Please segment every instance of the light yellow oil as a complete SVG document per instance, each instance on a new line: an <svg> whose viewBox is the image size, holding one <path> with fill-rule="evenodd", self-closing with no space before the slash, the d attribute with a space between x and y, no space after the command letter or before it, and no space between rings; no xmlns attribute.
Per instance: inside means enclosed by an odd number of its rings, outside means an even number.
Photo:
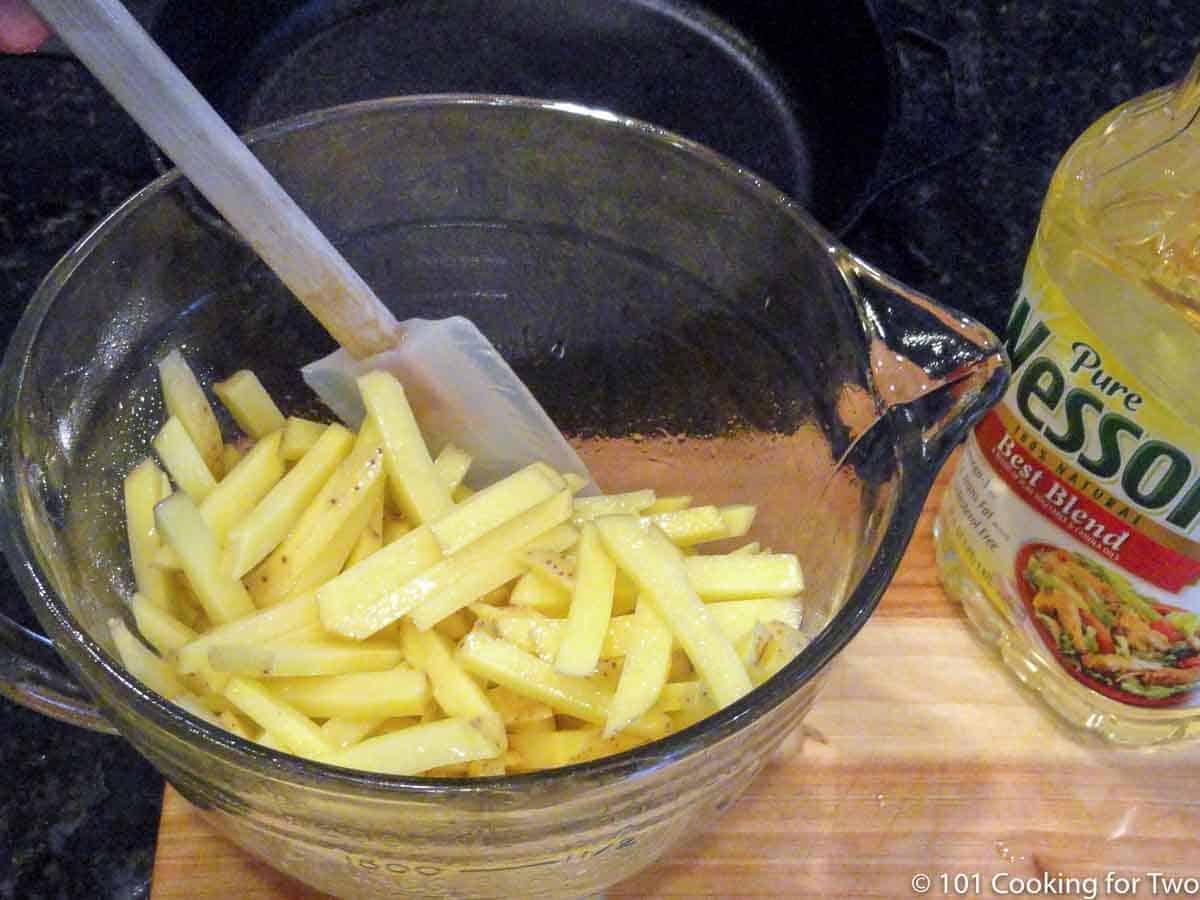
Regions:
<svg viewBox="0 0 1200 900"><path fill-rule="evenodd" d="M1200 58L1183 81L1120 106L1092 125L1063 157L1048 191L1032 250L1080 318L1111 354L1184 421L1200 424L1200 119ZM1200 736L1200 708L1142 709L1110 700L1078 683L1038 644L988 600L947 541L939 518L934 527L939 567L946 591L961 603L980 635L995 647L1011 670L1069 722L1119 744L1152 744ZM1020 502L997 477L993 477L996 502ZM1193 457L1200 456L1200 447L1191 447Z"/></svg>

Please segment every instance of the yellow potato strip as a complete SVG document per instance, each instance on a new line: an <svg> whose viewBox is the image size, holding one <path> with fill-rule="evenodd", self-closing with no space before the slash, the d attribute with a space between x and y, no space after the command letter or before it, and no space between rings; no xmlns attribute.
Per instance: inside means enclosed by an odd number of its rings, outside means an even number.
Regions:
<svg viewBox="0 0 1200 900"><path fill-rule="evenodd" d="M753 689L751 681L731 643L721 632L711 614L688 582L684 561L679 551L657 527L645 527L633 516L610 516L597 519L596 523L606 547L616 561L638 584L672 632L720 706L728 705Z"/></svg>
<svg viewBox="0 0 1200 900"><path fill-rule="evenodd" d="M398 647L361 643L337 642L328 639L301 643L283 643L269 646L217 644L209 649L209 663L215 671L240 674L254 677L325 676L359 672L381 671L395 667L403 661L403 654Z"/></svg>
<svg viewBox="0 0 1200 900"><path fill-rule="evenodd" d="M466 719L454 717L412 726L364 740L352 747L329 755L325 761L332 765L354 769L399 775L416 775L438 767L496 757L501 751L474 723Z"/></svg>
<svg viewBox="0 0 1200 900"><path fill-rule="evenodd" d="M230 576L223 571L220 564L221 554L218 543L201 516L197 507L186 494L177 493L161 501L155 508L155 517L159 532L178 557L183 571L210 620L218 624L225 624L255 611L251 597L239 580Z"/></svg>
<svg viewBox="0 0 1200 900"><path fill-rule="evenodd" d="M277 432L262 438L251 448L200 503L200 513L219 542L224 542L230 530L247 515L284 475L285 469L284 461L280 453L281 434Z"/></svg>
<svg viewBox="0 0 1200 900"><path fill-rule="evenodd" d="M164 656L169 653L173 653L197 638L196 632L139 593L135 593L131 602L131 610L140 633L160 655Z"/></svg>
<svg viewBox="0 0 1200 900"><path fill-rule="evenodd" d="M165 476L152 460L145 459L125 477L123 488L127 533L134 576L139 592L152 604L166 612L174 609L174 585L168 573L154 565L154 559L162 545L154 517L154 506L169 494L170 490Z"/></svg>
<svg viewBox="0 0 1200 900"><path fill-rule="evenodd" d="M178 350L171 350L158 364L161 387L165 405L170 415L180 421L213 477L219 478L225 473L222 467L224 446L218 422L197 378Z"/></svg>
<svg viewBox="0 0 1200 900"><path fill-rule="evenodd" d="M305 588L323 584L339 572L366 524L370 503L382 495L372 489L383 477L382 446L360 441L353 451L337 468L308 504L288 535L250 575L250 587L259 603L267 605Z"/></svg>
<svg viewBox="0 0 1200 900"><path fill-rule="evenodd" d="M245 519L230 530L227 540L223 565L226 571L239 579L266 557L284 539L304 510L342 460L349 454L354 443L354 435L342 426L334 424L329 426L314 445L250 512Z"/></svg>
<svg viewBox="0 0 1200 900"><path fill-rule="evenodd" d="M216 487L217 481L179 419L173 416L168 419L152 442L154 449L176 485L199 503Z"/></svg>
<svg viewBox="0 0 1200 900"><path fill-rule="evenodd" d="M566 520L570 513L570 492L564 489L547 500L515 517L436 565L422 576L409 582L393 595L394 606L410 608L412 619L419 628L426 629L487 593L520 576L523 569L515 554L518 549Z"/></svg>
<svg viewBox="0 0 1200 900"><path fill-rule="evenodd" d="M289 416L286 420L282 435L280 450L281 455L286 462L294 462L300 459L316 443L327 428L326 424L293 416Z"/></svg>
<svg viewBox="0 0 1200 900"><path fill-rule="evenodd" d="M271 682L271 689L276 695L307 715L317 718L382 721L388 718L421 715L431 694L429 680L423 673L403 664L383 671L359 672L319 677L278 678Z"/></svg>
<svg viewBox="0 0 1200 900"><path fill-rule="evenodd" d="M543 467L531 465L479 491L429 525L446 556L456 552L498 526L546 500L565 487L561 477L548 477Z"/></svg>
<svg viewBox="0 0 1200 900"><path fill-rule="evenodd" d="M433 697L446 715L479 719L486 734L503 750L507 745L503 719L479 684L455 661L450 641L435 631L422 631L406 619L401 626L406 655L412 663L422 669L429 679Z"/></svg>
<svg viewBox="0 0 1200 900"><path fill-rule="evenodd" d="M243 432L257 440L273 432L280 431L285 427L285 418L274 401L254 373L248 370L240 370L228 379L214 384L213 390Z"/></svg>
<svg viewBox="0 0 1200 900"><path fill-rule="evenodd" d="M440 547L427 526L422 526L406 534L321 586L317 592L321 621L328 630L354 638L367 638L411 609L392 600L398 588L428 570L442 559Z"/></svg>
<svg viewBox="0 0 1200 900"><path fill-rule="evenodd" d="M575 589L555 660L555 668L564 674L583 676L595 671L611 618L616 571L616 566L604 548L594 524L590 521L583 523L575 577Z"/></svg>
<svg viewBox="0 0 1200 900"><path fill-rule="evenodd" d="M452 444L446 444L434 460L434 468L448 491L452 494L461 484L472 462L471 456L465 451Z"/></svg>
<svg viewBox="0 0 1200 900"><path fill-rule="evenodd" d="M318 606L314 594L306 593L273 607L211 630L179 650L178 658L179 670L185 673L196 673L208 666L208 649L219 644L260 644L319 622Z"/></svg>
<svg viewBox="0 0 1200 900"><path fill-rule="evenodd" d="M113 618L108 623L110 634L115 644L122 664L129 673L152 690L169 699L177 696L183 692L183 687L173 668L157 656L134 636L120 619Z"/></svg>
<svg viewBox="0 0 1200 900"><path fill-rule="evenodd" d="M793 596L801 591L804 585L800 565L793 554L733 554L729 555L698 555L687 558L684 562L688 580L694 590L705 600L729 600Z"/></svg>
<svg viewBox="0 0 1200 900"><path fill-rule="evenodd" d="M549 664L504 641L476 629L460 643L455 659L469 672L492 681L519 695L546 704L556 711L598 725L603 725L607 718L612 696L593 680L560 674Z"/></svg>
<svg viewBox="0 0 1200 900"><path fill-rule="evenodd" d="M333 750L316 723L258 683L236 675L230 679L224 690L224 696L239 710L267 732L282 742L287 749L295 754L321 760Z"/></svg>
<svg viewBox="0 0 1200 900"><path fill-rule="evenodd" d="M389 488L397 508L411 521L417 524L431 522L448 512L453 507L450 492L437 473L402 386L390 373L376 371L357 378L357 383L369 416L376 422L382 434Z"/></svg>

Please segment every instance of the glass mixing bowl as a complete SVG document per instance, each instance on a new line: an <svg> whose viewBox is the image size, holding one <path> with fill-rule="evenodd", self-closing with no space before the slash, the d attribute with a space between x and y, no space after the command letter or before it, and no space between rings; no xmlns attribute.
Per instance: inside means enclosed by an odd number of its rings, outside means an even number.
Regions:
<svg viewBox="0 0 1200 900"><path fill-rule="evenodd" d="M125 611L132 588L120 506L121 482L163 419L152 364L166 349L178 346L206 379L252 367L287 410L315 414L297 367L334 349L314 321L173 174L163 177L125 203L64 258L34 296L7 351L2 373L4 548L33 610L82 688L36 659L32 635L10 622L3 629L5 692L55 715L117 729L226 835L267 862L320 889L343 896L557 896L595 892L635 872L708 823L738 796L812 704L826 668L868 618L896 567L936 471L956 441L1001 392L1008 375L1003 351L986 329L889 280L849 253L780 192L708 151L653 127L566 105L508 98L433 97L384 100L315 113L258 131L253 148L401 319L461 314L472 318L503 352L609 490L648 486L708 503L753 502L760 509L751 538L802 558L808 647L768 683L718 714L668 739L593 763L536 774L474 780L385 777L322 766L244 741L174 708L120 669L104 622Z"/></svg>

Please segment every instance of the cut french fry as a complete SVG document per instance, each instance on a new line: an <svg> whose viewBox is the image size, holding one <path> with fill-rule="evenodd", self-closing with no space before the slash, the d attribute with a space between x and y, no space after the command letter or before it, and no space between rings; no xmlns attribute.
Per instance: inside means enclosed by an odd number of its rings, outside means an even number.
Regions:
<svg viewBox="0 0 1200 900"><path fill-rule="evenodd" d="M582 526L575 577L575 589L555 660L555 669L567 675L585 676L595 671L599 659L611 616L616 570L615 564L604 549L594 523L587 520Z"/></svg>
<svg viewBox="0 0 1200 900"><path fill-rule="evenodd" d="M549 616L558 617L568 615L573 593L560 585L545 578L536 571L529 571L519 577L513 587L509 602L514 606L534 610Z"/></svg>
<svg viewBox="0 0 1200 900"><path fill-rule="evenodd" d="M638 514L650 507L657 501L654 491L646 489L636 491L610 495L604 495L575 498L573 506L573 522L578 525L602 515L625 514Z"/></svg>
<svg viewBox="0 0 1200 900"><path fill-rule="evenodd" d="M435 631L421 631L410 621L406 620L400 623L407 657L421 668L428 677L433 696L445 715L479 720L479 726L498 747L505 750L507 743L503 719L479 684L455 662L451 644L445 637ZM414 646L414 652L407 652L410 645Z"/></svg>
<svg viewBox="0 0 1200 900"><path fill-rule="evenodd" d="M435 627L438 632L452 641L456 642L466 635L473 628L474 618L468 609L464 608L440 620Z"/></svg>
<svg viewBox="0 0 1200 900"><path fill-rule="evenodd" d="M460 643L456 656L459 664L469 672L492 681L524 697L546 704L558 712L598 725L603 725L607 718L612 696L593 679L560 674L553 666L510 644L476 629Z"/></svg>
<svg viewBox="0 0 1200 900"><path fill-rule="evenodd" d="M562 523L547 531L530 541L527 547L527 551L545 551L551 553L560 554L577 544L579 537L579 531L571 525L566 523Z"/></svg>
<svg viewBox="0 0 1200 900"><path fill-rule="evenodd" d="M758 599L715 602L707 605L710 613L727 639L732 643L736 643L759 623L780 622L797 629L802 620L802 608L796 600L783 598Z"/></svg>
<svg viewBox="0 0 1200 900"><path fill-rule="evenodd" d="M547 467L535 465L527 467L479 491L431 523L430 527L446 555L456 552L501 525L549 498L566 487L562 478L555 473L546 474Z"/></svg>
<svg viewBox="0 0 1200 900"><path fill-rule="evenodd" d="M502 752L478 725L471 720L451 717L402 729L366 739L350 748L331 754L325 761L332 765L355 769L398 775L416 775L441 766L494 758Z"/></svg>
<svg viewBox="0 0 1200 900"><path fill-rule="evenodd" d="M392 599L401 587L428 570L443 559L439 545L427 526L422 526L384 547L363 561L324 584L317 592L321 621L329 631L355 638L368 637L412 609Z"/></svg>
<svg viewBox="0 0 1200 900"><path fill-rule="evenodd" d="M723 555L698 555L686 558L684 564L689 582L694 590L705 600L728 600L793 596L802 590L804 584L799 562L793 554L727 554Z"/></svg>
<svg viewBox="0 0 1200 900"><path fill-rule="evenodd" d="M152 690L168 699L174 698L183 692L184 688L172 667L157 656L134 636L120 619L113 618L108 623L110 634L115 644L122 663L128 672Z"/></svg>
<svg viewBox="0 0 1200 900"><path fill-rule="evenodd" d="M628 648L603 734L606 739L612 737L649 712L659 697L668 680L673 640L671 631L659 616L648 599L642 598L633 615L633 625L636 636Z"/></svg>
<svg viewBox="0 0 1200 900"><path fill-rule="evenodd" d="M258 730L248 723L245 718L231 710L225 710L218 714L218 722L225 730L241 738L248 740L253 739L253 732Z"/></svg>
<svg viewBox="0 0 1200 900"><path fill-rule="evenodd" d="M731 551L728 555L751 555L760 553L762 550L761 544L757 541L751 541Z"/></svg>
<svg viewBox="0 0 1200 900"><path fill-rule="evenodd" d="M296 464L228 534L223 565L225 571L239 579L270 554L286 536L302 513L335 469L350 452L354 443L354 435L342 426L334 424L327 427L320 438Z"/></svg>
<svg viewBox="0 0 1200 900"><path fill-rule="evenodd" d="M699 506L687 508L672 512L660 513L642 517L642 525L654 524L677 546L684 547L734 536L721 509L715 506Z"/></svg>
<svg viewBox="0 0 1200 900"><path fill-rule="evenodd" d="M247 515L284 475L284 462L279 452L281 434L277 432L263 437L250 449L203 500L200 504L201 515L219 542L224 542L231 529Z"/></svg>
<svg viewBox="0 0 1200 900"><path fill-rule="evenodd" d="M726 537L740 537L746 534L752 526L757 511L755 506L746 504L739 504L719 507L720 514L726 525Z"/></svg>
<svg viewBox="0 0 1200 900"><path fill-rule="evenodd" d="M179 419L174 416L168 419L152 442L154 449L176 485L199 503L216 487L217 482L206 462Z"/></svg>
<svg viewBox="0 0 1200 900"><path fill-rule="evenodd" d="M447 490L452 494L461 484L472 462L471 456L465 451L453 444L446 444L439 452L434 461L434 467Z"/></svg>
<svg viewBox="0 0 1200 900"><path fill-rule="evenodd" d="M371 504L382 499L382 483L377 491L374 486L383 479L382 446L361 440L354 450L338 467L309 503L288 535L250 575L250 587L260 605L269 605L307 587L316 587L338 574L366 526Z"/></svg>
<svg viewBox="0 0 1200 900"><path fill-rule="evenodd" d="M331 717L321 725L322 738L335 750L340 750L355 745L376 731L383 724L384 719L355 719Z"/></svg>
<svg viewBox="0 0 1200 900"><path fill-rule="evenodd" d="M803 650L809 640L798 630L780 621L758 623L739 643L742 658L754 684L760 685L785 666Z"/></svg>
<svg viewBox="0 0 1200 900"><path fill-rule="evenodd" d="M161 387L165 405L171 417L178 418L214 478L220 478L224 473L222 466L224 445L217 420L197 378L178 350L171 350L158 364Z"/></svg>
<svg viewBox="0 0 1200 900"><path fill-rule="evenodd" d="M340 718L352 720L373 720L379 722L395 717L420 716L431 694L427 676L405 664L380 671L358 672L320 677L277 678L269 684L273 693L307 715L316 718Z"/></svg>
<svg viewBox="0 0 1200 900"><path fill-rule="evenodd" d="M506 728L510 731L516 732L529 729L534 730L555 730L555 712L550 706L515 693L500 685L487 690L488 699L500 714Z"/></svg>
<svg viewBox="0 0 1200 900"><path fill-rule="evenodd" d="M473 778L492 777L498 777L506 775L508 770L505 762L506 756L501 755L490 759L474 760L467 764L467 777Z"/></svg>
<svg viewBox="0 0 1200 900"><path fill-rule="evenodd" d="M452 507L451 493L438 475L400 382L389 373L377 371L358 377L357 383L369 416L378 424L383 440L389 489L397 508L412 522L419 524L431 522L446 514Z"/></svg>
<svg viewBox="0 0 1200 900"><path fill-rule="evenodd" d="M179 558L181 567L209 619L216 624L224 624L254 612L255 608L249 594L241 582L225 573L220 566L220 550L215 538L201 516L197 507L186 494L176 493L159 502L155 508L155 517L159 532Z"/></svg>
<svg viewBox="0 0 1200 900"><path fill-rule="evenodd" d="M209 663L215 671L258 677L272 678L301 676L310 677L381 671L393 668L403 662L403 652L396 646L327 640L301 643L282 643L265 646L241 644L216 644L209 649Z"/></svg>
<svg viewBox="0 0 1200 900"><path fill-rule="evenodd" d="M532 771L562 767L570 764L600 737L599 729L587 728L548 732L524 732L512 735L509 744L520 762L513 767L514 771Z"/></svg>
<svg viewBox="0 0 1200 900"><path fill-rule="evenodd" d="M174 609L174 584L169 575L154 565L154 560L162 545L154 517L154 506L170 492L166 477L152 460L146 458L126 476L123 486L127 531L133 572L138 591L152 604L166 612Z"/></svg>
<svg viewBox="0 0 1200 900"><path fill-rule="evenodd" d="M208 665L208 653L210 648L219 644L240 644L253 645L260 644L305 627L320 622L315 594L307 593L270 608L222 626L214 628L180 649L177 663L180 671L188 674L199 672Z"/></svg>
<svg viewBox="0 0 1200 900"><path fill-rule="evenodd" d="M280 446L280 454L286 462L291 463L300 459L314 446L328 427L325 423L318 422L290 415L285 421Z"/></svg>
<svg viewBox="0 0 1200 900"><path fill-rule="evenodd" d="M421 578L408 582L398 593L401 604L414 600L411 614L413 621L419 628L428 629L447 616L493 590L519 577L524 569L515 554L517 549L564 521L569 516L571 494L565 489L489 532L434 567Z"/></svg>
<svg viewBox="0 0 1200 900"><path fill-rule="evenodd" d="M151 602L142 593L135 593L131 601L131 610L139 632L161 656L173 653L197 638L196 632L157 605Z"/></svg>
<svg viewBox="0 0 1200 900"><path fill-rule="evenodd" d="M241 430L254 439L258 440L273 432L281 431L285 426L285 418L256 375L248 370L240 370L229 378L213 385L214 393L229 412Z"/></svg>
<svg viewBox="0 0 1200 900"><path fill-rule="evenodd" d="M233 676L224 689L224 696L240 711L265 731L281 741L287 750L295 754L318 760L324 760L333 750L316 723L257 682L240 676Z"/></svg>
<svg viewBox="0 0 1200 900"><path fill-rule="evenodd" d="M649 742L650 738L630 733L622 733L607 739L599 737L590 744L572 760L572 764L579 764L628 751Z"/></svg>
<svg viewBox="0 0 1200 900"><path fill-rule="evenodd" d="M573 594L575 586L575 563L561 552L539 546L525 550L523 560L530 570L542 577L560 586L568 592Z"/></svg>
<svg viewBox="0 0 1200 900"><path fill-rule="evenodd" d="M692 503L693 497L689 495L675 495L669 496L657 497L651 505L640 512L645 515L650 515L669 512L675 512L688 508Z"/></svg>
<svg viewBox="0 0 1200 900"><path fill-rule="evenodd" d="M349 569L369 556L383 546L384 524L384 485L378 484L375 497L369 498L368 507L365 512L366 522L347 559L344 568Z"/></svg>
<svg viewBox="0 0 1200 900"><path fill-rule="evenodd" d="M683 560L678 550L657 526L645 527L633 516L608 516L595 520L604 544L619 566L625 569L649 598L705 682L710 692L720 706L726 706L750 691L752 685L746 670L729 640L724 636L704 604L689 584Z"/></svg>

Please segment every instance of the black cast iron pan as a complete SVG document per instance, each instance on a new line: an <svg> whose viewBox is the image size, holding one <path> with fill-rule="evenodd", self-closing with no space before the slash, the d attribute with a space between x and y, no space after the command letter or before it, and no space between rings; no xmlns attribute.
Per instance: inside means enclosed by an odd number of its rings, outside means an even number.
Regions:
<svg viewBox="0 0 1200 900"><path fill-rule="evenodd" d="M898 81L897 42L922 33L902 20L891 0L467 0L166 0L151 28L159 43L234 127L241 130L308 110L387 95L451 92L510 94L572 101L653 122L717 149L804 203L827 227L844 232L883 189L963 148L964 136L953 110L931 130L928 117L906 126Z"/></svg>

